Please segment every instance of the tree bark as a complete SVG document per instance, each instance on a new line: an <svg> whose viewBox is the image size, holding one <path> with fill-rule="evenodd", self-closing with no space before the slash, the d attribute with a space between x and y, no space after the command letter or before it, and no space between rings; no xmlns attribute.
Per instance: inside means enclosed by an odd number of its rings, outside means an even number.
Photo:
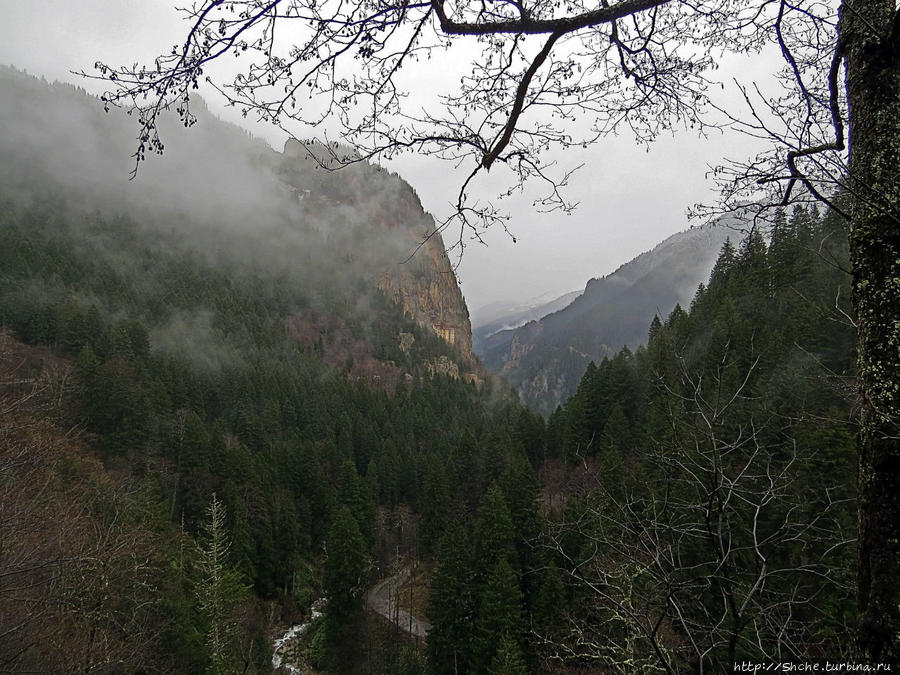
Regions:
<svg viewBox="0 0 900 675"><path fill-rule="evenodd" d="M850 111L850 175L848 184L854 197L850 236L853 271L853 296L858 326L858 372L860 392L860 412L858 482L859 515L858 568L859 636L862 652L873 660L895 662L900 655L897 645L900 628L900 230L900 21L894 0L843 0L841 7L841 40L846 57L847 92Z"/></svg>

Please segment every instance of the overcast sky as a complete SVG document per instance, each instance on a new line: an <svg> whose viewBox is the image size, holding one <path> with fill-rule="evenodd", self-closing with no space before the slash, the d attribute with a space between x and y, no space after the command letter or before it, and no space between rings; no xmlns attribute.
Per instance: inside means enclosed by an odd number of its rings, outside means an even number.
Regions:
<svg viewBox="0 0 900 675"><path fill-rule="evenodd" d="M548 300L572 290L583 288L588 279L605 274L674 233L690 226L684 210L695 203L714 199L705 175L709 165L726 155L735 159L751 151L746 139L717 135L705 141L687 134L659 139L651 148L636 147L626 136L611 138L589 149L560 153L559 163L571 166L586 165L574 178L568 195L581 206L573 215L534 213L526 196L510 205L515 242L498 230L487 236L488 246L469 245L457 271L470 310L498 301L524 302L540 297ZM184 24L172 8L174 0L0 0L0 63L15 66L35 75L74 83L99 92L97 83L88 83L69 73L73 70L91 70L96 60L114 64L148 61L183 39ZM440 214L459 187L447 165L431 158L406 157L391 165L415 187L427 210ZM759 61L725 63L720 77L728 81L728 72L740 68L745 80ZM285 138L274 131L254 124L250 129L280 150ZM225 110L214 97L206 95L212 109L225 118L238 122L233 110ZM149 161L166 161L153 156Z"/></svg>

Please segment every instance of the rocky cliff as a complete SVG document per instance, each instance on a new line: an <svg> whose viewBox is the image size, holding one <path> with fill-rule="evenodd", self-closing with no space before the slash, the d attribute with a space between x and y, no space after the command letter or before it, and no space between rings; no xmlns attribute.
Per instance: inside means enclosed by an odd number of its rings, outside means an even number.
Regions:
<svg viewBox="0 0 900 675"><path fill-rule="evenodd" d="M302 145L294 140L288 140L281 156L279 171L283 181L294 194L298 204L314 220L330 228L329 235L344 252L345 258L366 270L383 293L402 308L406 315L457 349L469 365L477 365L472 349L472 333L468 311L440 234L434 231L434 220L424 210L412 187L396 175L376 166L362 162L349 165L336 172L338 162L332 149Z"/></svg>
<svg viewBox="0 0 900 675"><path fill-rule="evenodd" d="M115 110L105 116L101 102L68 85L52 85L0 66L0 156L0 182L15 195L16 185L47 184L47 202L70 194L94 208L137 222L147 231L211 265L212 269L235 276L280 276L283 284L297 286L303 300L280 307L286 332L305 348L317 348L328 362L355 375L383 381L402 377L415 360L424 372L424 360L444 354L457 360L464 374L467 360L475 369L468 313L439 234L425 240L434 225L412 188L396 175L363 161L338 171L332 149L289 142L281 153L211 114L199 98L191 104L200 122L188 131L169 118L161 122L161 132L168 141L164 158L141 162L136 180L128 181L134 150L133 120ZM418 341L401 369L398 344L402 321L378 290L402 307L408 317L454 346L460 358L437 341ZM168 306L189 321L183 335L204 326L186 307ZM248 316L248 321L264 321L272 317Z"/></svg>
<svg viewBox="0 0 900 675"><path fill-rule="evenodd" d="M441 338L458 349L468 361L473 362L471 327L467 310L450 262L439 235L434 235L425 242L411 261L387 266L379 271L377 287L403 308L404 312L421 325L431 329Z"/></svg>

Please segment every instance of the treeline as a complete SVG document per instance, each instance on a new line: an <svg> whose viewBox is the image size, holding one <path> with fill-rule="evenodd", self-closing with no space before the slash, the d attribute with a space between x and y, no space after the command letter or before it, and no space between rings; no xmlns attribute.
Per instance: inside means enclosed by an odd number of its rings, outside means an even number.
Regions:
<svg viewBox="0 0 900 675"><path fill-rule="evenodd" d="M835 657L851 654L854 609L852 568L855 546L853 394L855 342L850 303L846 222L834 214L798 208L789 216L779 213L767 239L755 228L736 247L727 241L709 278L687 310L677 307L664 321L653 319L647 346L589 366L575 395L551 416L546 427L545 496L559 491L536 547L548 552L551 567L565 571L565 618L548 629L532 623L529 641L545 664L564 663L574 666L599 665L619 672L690 672L727 670L734 662ZM552 477L562 464L565 478Z"/></svg>

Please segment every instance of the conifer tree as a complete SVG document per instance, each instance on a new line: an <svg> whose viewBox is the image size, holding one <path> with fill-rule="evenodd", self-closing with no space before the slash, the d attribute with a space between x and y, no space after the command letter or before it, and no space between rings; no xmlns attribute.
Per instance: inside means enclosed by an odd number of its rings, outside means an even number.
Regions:
<svg viewBox="0 0 900 675"><path fill-rule="evenodd" d="M428 614L431 624L427 642L430 667L437 673L451 673L455 675L466 672L467 658L473 637L472 633L474 614L474 576L472 570L472 549L467 533L456 520L451 520L446 529L440 545L437 568L432 579L429 599Z"/></svg>
<svg viewBox="0 0 900 675"><path fill-rule="evenodd" d="M327 661L330 669L344 673L351 664L351 651L347 647L353 644L353 636L363 601L363 578L367 565L366 545L357 521L347 506L341 505L334 517L326 539L327 551L324 573L324 588L327 600L325 624Z"/></svg>
<svg viewBox="0 0 900 675"><path fill-rule="evenodd" d="M538 579L535 593L531 605L531 613L533 624L539 634L548 634L557 632L561 626L563 617L568 603L561 573L555 563L551 563L537 573Z"/></svg>
<svg viewBox="0 0 900 675"><path fill-rule="evenodd" d="M359 606L361 602L362 577L366 567L367 559L365 543L356 520L347 506L343 505L337 511L328 532L327 540L327 555L324 579L326 595L329 603L329 611L333 613L337 612L348 611Z"/></svg>
<svg viewBox="0 0 900 675"><path fill-rule="evenodd" d="M605 421L601 446L614 449L627 437L643 440L626 482L599 467L595 491L569 501L551 549L566 561L565 569L572 577L573 600L582 610L569 616L580 638L573 640L547 629L543 583L530 607L540 634L617 668L627 653L644 665L672 672L731 664L737 656L758 657L774 645L785 653L814 654L824 635L835 649L846 648L853 609L848 597L852 532L852 441L843 421L850 413L848 376L853 364L834 299L844 297L850 280L835 265L808 259L805 273L782 288L773 280L806 256L801 246L789 251L792 224L781 221L779 257L772 254L757 233L741 243L739 254L727 243L706 288L699 290L688 314L677 307L664 324L655 324L646 356L635 354L631 381L605 362L591 378L586 372L579 394L591 379L621 377L598 388L615 394L611 406L635 396L648 409L645 416L630 417L624 407ZM816 215L798 214L813 246L821 249L823 232ZM677 620L679 637L669 641L652 627ZM683 662L679 649L708 640ZM564 416L583 414L583 409L567 405ZM567 421L573 429L589 423L576 418ZM704 569L713 570L705 582L696 584ZM641 380L656 384L650 391L637 386ZM830 233L839 252L840 231ZM823 368L822 355L833 359Z"/></svg>
<svg viewBox="0 0 900 675"><path fill-rule="evenodd" d="M503 639L508 640L507 653L500 660L510 658L520 646L524 635L523 600L518 575L506 559L500 558L494 565L480 586L475 619L475 634L473 638L470 660L473 671L477 672L492 664Z"/></svg>
<svg viewBox="0 0 900 675"><path fill-rule="evenodd" d="M450 510L451 500L449 482L442 462L436 456L431 456L426 460L425 477L424 475L422 494L419 500L419 510L422 516L420 529L421 535L421 541L426 551L430 551L436 547L447 521Z"/></svg>
<svg viewBox="0 0 900 675"><path fill-rule="evenodd" d="M493 658L488 669L489 675L527 675L529 672L521 648L517 642L507 634L504 634L501 639L496 653Z"/></svg>
<svg viewBox="0 0 900 675"><path fill-rule="evenodd" d="M494 483L488 489L482 498L475 527L474 537L475 569L479 576L486 576L499 560L505 560L514 566L518 566L515 529L507 502L499 485Z"/></svg>
<svg viewBox="0 0 900 675"><path fill-rule="evenodd" d="M513 452L499 483L508 506L513 525L518 562L522 569L526 570L536 566L535 544L540 532L540 521L538 513L539 485L531 465L523 454ZM523 589L526 595L530 593L528 584L523 580Z"/></svg>

